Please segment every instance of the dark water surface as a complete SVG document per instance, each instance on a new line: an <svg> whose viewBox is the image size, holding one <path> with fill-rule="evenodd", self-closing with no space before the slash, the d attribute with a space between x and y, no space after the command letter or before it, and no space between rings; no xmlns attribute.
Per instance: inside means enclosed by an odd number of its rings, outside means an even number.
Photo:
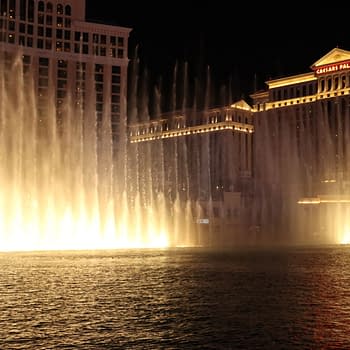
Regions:
<svg viewBox="0 0 350 350"><path fill-rule="evenodd" d="M228 251L211 251L199 249L141 250L74 252L0 253L0 350L12 349L170 349L350 349L350 246L322 247L304 247L265 249L239 249Z"/></svg>

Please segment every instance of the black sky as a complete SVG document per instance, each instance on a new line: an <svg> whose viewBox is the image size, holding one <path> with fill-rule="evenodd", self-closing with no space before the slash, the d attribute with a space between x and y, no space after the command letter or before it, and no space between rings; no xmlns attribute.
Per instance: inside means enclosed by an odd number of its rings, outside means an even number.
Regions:
<svg viewBox="0 0 350 350"><path fill-rule="evenodd" d="M201 67L209 67L212 80L220 84L233 80L244 98L256 88L263 88L266 80L282 76L308 72L311 64L335 47L350 50L350 15L345 4L337 2L324 6L319 2L278 2L274 4L249 2L209 1L190 1L178 0L177 2L159 1L138 2L134 1L117 2L109 0L87 0L86 9L87 20L102 21L114 25L125 26L133 29L129 41L129 57L133 57L138 46L137 55L142 63L155 75L164 76L172 73L176 62L187 62L194 71L199 71Z"/></svg>

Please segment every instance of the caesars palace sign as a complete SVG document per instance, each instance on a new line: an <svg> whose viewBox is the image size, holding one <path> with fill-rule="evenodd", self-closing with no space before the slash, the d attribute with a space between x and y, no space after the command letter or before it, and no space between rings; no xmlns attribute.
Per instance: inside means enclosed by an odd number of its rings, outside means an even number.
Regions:
<svg viewBox="0 0 350 350"><path fill-rule="evenodd" d="M335 72L345 70L350 69L350 60L346 60L348 61L345 61L337 63L324 66L320 67L315 67L314 69L316 74L323 74Z"/></svg>

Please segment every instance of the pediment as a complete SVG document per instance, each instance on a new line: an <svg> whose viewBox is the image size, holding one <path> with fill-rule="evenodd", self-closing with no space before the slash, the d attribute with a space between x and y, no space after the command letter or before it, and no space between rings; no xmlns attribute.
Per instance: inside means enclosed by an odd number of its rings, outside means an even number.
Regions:
<svg viewBox="0 0 350 350"><path fill-rule="evenodd" d="M241 109L247 110L251 110L251 106L244 100L242 100L244 99L240 100L232 104L231 103L231 107Z"/></svg>
<svg viewBox="0 0 350 350"><path fill-rule="evenodd" d="M311 68L313 68L331 64L344 61L350 60L350 51L345 50L337 48L334 48L329 52L318 60L313 64L312 63Z"/></svg>

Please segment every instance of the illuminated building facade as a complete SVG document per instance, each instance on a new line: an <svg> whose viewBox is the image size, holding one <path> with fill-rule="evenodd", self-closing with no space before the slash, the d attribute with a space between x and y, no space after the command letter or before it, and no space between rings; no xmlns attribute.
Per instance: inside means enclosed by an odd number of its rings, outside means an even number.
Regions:
<svg viewBox="0 0 350 350"><path fill-rule="evenodd" d="M201 210L194 215L203 229L209 231L208 239L222 237L222 243L241 238L245 242L263 239L275 242L308 241L319 241L339 242L344 240L347 222L350 212L350 134L350 51L335 48L311 65L311 72L267 81L265 90L255 92L251 95L252 108L244 100L227 107L192 113L177 113L144 123L130 125L130 140L132 144L148 143L152 154L158 152L161 141L168 159L187 165L186 174L177 174L178 183L168 186L190 187L191 199L200 204ZM168 169L184 169L168 163ZM180 156L184 143L187 154Z"/></svg>
<svg viewBox="0 0 350 350"><path fill-rule="evenodd" d="M255 142L255 196L260 199L259 221L265 221L276 227L286 226L293 232L298 232L301 240L321 238L334 242L343 240L345 232L349 229L347 219L349 215L350 185L350 51L335 48L314 63L308 73L267 81L267 89L252 94L254 114ZM276 225L278 218L285 221ZM264 201L264 197L269 199Z"/></svg>
<svg viewBox="0 0 350 350"><path fill-rule="evenodd" d="M85 0L64 1L54 0L0 0L0 51L3 56L5 64L11 64L15 56L21 54L25 70L33 72L38 101L40 117L44 118L50 107L47 103L49 97L54 97L58 123L64 112L65 99L69 97L78 108L95 110L97 123L101 123L105 115L110 119L113 138L116 144L125 135L126 119L126 92L128 57L128 38L130 29L126 28L88 22L85 21Z"/></svg>
<svg viewBox="0 0 350 350"><path fill-rule="evenodd" d="M221 244L238 241L244 226L248 225L252 186L253 164L253 110L245 101L241 100L229 106L204 110L198 110L190 109L163 114L160 118L129 125L129 137L130 143L129 154L135 159L131 164L137 164L141 161L152 160L149 164L143 164L142 168L150 169L149 175L152 180L153 193L165 193L167 199L174 203L178 202L185 206L190 202L192 213L200 235L199 244ZM143 172L139 181L145 176ZM148 194L148 199L153 196Z"/></svg>

